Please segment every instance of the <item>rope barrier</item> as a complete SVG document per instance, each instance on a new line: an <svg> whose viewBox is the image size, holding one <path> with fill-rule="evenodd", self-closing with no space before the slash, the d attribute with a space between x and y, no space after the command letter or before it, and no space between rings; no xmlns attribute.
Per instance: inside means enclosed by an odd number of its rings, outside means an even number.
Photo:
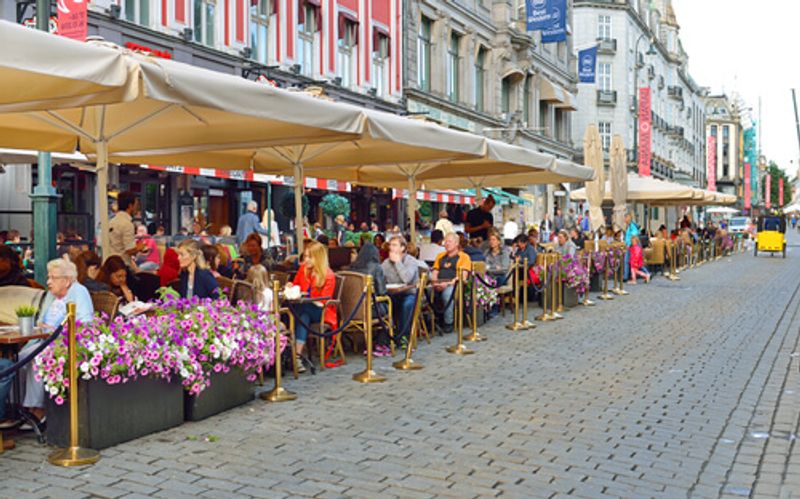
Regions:
<svg viewBox="0 0 800 499"><path fill-rule="evenodd" d="M498 289L504 286L508 283L508 279L513 275L513 268L508 271L508 272L503 279L504 284L499 284L495 283L494 285L489 283L483 279L482 275L478 273L474 273L477 280L482 284L490 289Z"/></svg>
<svg viewBox="0 0 800 499"><path fill-rule="evenodd" d="M319 333L313 330L313 328L299 317L296 309L296 305L291 303L287 303L287 307L294 317L297 323L307 329L310 335L323 338L331 338L341 333L350 325L361 306L366 296L366 292L362 292L360 297L344 324L337 328L336 330L324 333ZM323 309L323 318L320 320L324 321L324 306Z"/></svg>
<svg viewBox="0 0 800 499"><path fill-rule="evenodd" d="M30 362L57 339L61 334L65 325L62 323L54 332L52 335L43 341L30 353L25 357L6 369L0 373L0 381L15 373L20 369Z"/></svg>

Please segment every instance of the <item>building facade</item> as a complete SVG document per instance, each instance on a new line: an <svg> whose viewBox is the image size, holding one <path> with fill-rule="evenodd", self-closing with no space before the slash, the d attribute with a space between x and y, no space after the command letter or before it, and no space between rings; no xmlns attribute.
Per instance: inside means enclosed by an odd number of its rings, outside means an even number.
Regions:
<svg viewBox="0 0 800 499"><path fill-rule="evenodd" d="M716 190L728 194L734 194L743 199L744 164L742 160L744 149L743 130L739 108L736 102L725 95L710 95L705 100L707 145L709 137L715 137L716 151L710 151L709 155L714 154L716 161Z"/></svg>
<svg viewBox="0 0 800 499"><path fill-rule="evenodd" d="M580 49L598 45L596 84L578 84L578 111L573 122L573 135L581 138L588 124L596 122L607 150L614 135L620 134L626 147L629 167L635 170L638 163L638 136L639 88L649 88L651 97L651 172L654 177L668 179L698 187L705 187L705 123L703 97L705 90L697 85L691 77L688 68L688 57L681 44L677 20L670 0L574 0L575 48Z"/></svg>
<svg viewBox="0 0 800 499"><path fill-rule="evenodd" d="M539 32L525 32L525 0L405 0L404 17L404 94L409 112L423 114L428 118L451 127L483 135L572 160L576 152L572 136L572 116L574 112L577 79L570 32L565 42L542 44ZM536 218L554 203L554 194L565 194L560 187L530 189L537 195ZM572 12L570 0L568 20Z"/></svg>

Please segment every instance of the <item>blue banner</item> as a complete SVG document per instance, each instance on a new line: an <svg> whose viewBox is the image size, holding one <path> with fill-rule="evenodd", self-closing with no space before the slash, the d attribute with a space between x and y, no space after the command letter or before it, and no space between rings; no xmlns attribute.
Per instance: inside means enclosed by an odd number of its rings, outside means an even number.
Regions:
<svg viewBox="0 0 800 499"><path fill-rule="evenodd" d="M552 26L551 10L553 0L526 0L526 25L528 31L542 30Z"/></svg>
<svg viewBox="0 0 800 499"><path fill-rule="evenodd" d="M567 0L550 0L550 22L548 26L542 29L541 43L553 43L566 41L567 37L566 29L567 7Z"/></svg>
<svg viewBox="0 0 800 499"><path fill-rule="evenodd" d="M596 44L595 46L579 51L578 56L578 74L580 83L595 83L596 79L596 68L598 47Z"/></svg>

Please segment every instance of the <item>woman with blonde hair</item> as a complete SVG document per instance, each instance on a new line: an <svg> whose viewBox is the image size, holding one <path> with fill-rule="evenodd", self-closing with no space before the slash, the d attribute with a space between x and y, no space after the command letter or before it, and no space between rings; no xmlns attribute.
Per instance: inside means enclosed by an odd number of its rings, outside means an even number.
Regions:
<svg viewBox="0 0 800 499"><path fill-rule="evenodd" d="M294 279L293 284L300 287L302 293L314 298L326 297L331 298L334 294L336 278L328 263L327 249L321 243L314 241L309 241L305 247L301 265ZM335 330L338 324L335 308L326 306L328 300L317 300L317 301L301 303L296 309L298 320L296 327L297 354L302 354L309 330L304 326L322 322Z"/></svg>
<svg viewBox="0 0 800 499"><path fill-rule="evenodd" d="M259 264L251 267L248 271L246 279L253 287L253 293L258 305L259 310L267 312L272 312L273 295L269 280L269 275L265 267Z"/></svg>
<svg viewBox="0 0 800 499"><path fill-rule="evenodd" d="M216 279L210 270L204 256L199 242L191 239L186 239L177 248L179 263L181 270L179 277L178 291L182 298L191 298L196 296L200 298L217 298L219 294L218 284Z"/></svg>

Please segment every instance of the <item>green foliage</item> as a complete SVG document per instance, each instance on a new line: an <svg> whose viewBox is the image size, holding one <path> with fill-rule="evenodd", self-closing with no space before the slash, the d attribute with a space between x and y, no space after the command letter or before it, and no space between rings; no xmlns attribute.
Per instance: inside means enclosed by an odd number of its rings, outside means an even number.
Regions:
<svg viewBox="0 0 800 499"><path fill-rule="evenodd" d="M177 299L180 298L180 294L175 290L171 287L165 286L166 287L161 287L156 290L156 294L158 295L159 299L163 301L169 298Z"/></svg>
<svg viewBox="0 0 800 499"><path fill-rule="evenodd" d="M430 201L424 201L419 204L418 210L421 217L427 219L432 219L433 211L432 205Z"/></svg>
<svg viewBox="0 0 800 499"><path fill-rule="evenodd" d="M18 317L34 317L38 311L36 307L23 305L16 308L15 312Z"/></svg>
<svg viewBox="0 0 800 499"><path fill-rule="evenodd" d="M289 192L281 200L279 204L279 210L282 215L290 219L295 219L295 208L294 201L295 199L294 192ZM307 215L310 209L310 205L307 196L303 195L302 198L302 206L303 216Z"/></svg>
<svg viewBox="0 0 800 499"><path fill-rule="evenodd" d="M323 197L320 203L320 206L325 214L334 217L339 215L348 216L350 213L350 202L348 198L334 193L329 193Z"/></svg>
<svg viewBox="0 0 800 499"><path fill-rule="evenodd" d="M782 207L779 203L779 179L783 178L784 188L784 205L791 203L791 189L788 176L774 161L770 161L766 172L771 176L770 194L771 207Z"/></svg>

